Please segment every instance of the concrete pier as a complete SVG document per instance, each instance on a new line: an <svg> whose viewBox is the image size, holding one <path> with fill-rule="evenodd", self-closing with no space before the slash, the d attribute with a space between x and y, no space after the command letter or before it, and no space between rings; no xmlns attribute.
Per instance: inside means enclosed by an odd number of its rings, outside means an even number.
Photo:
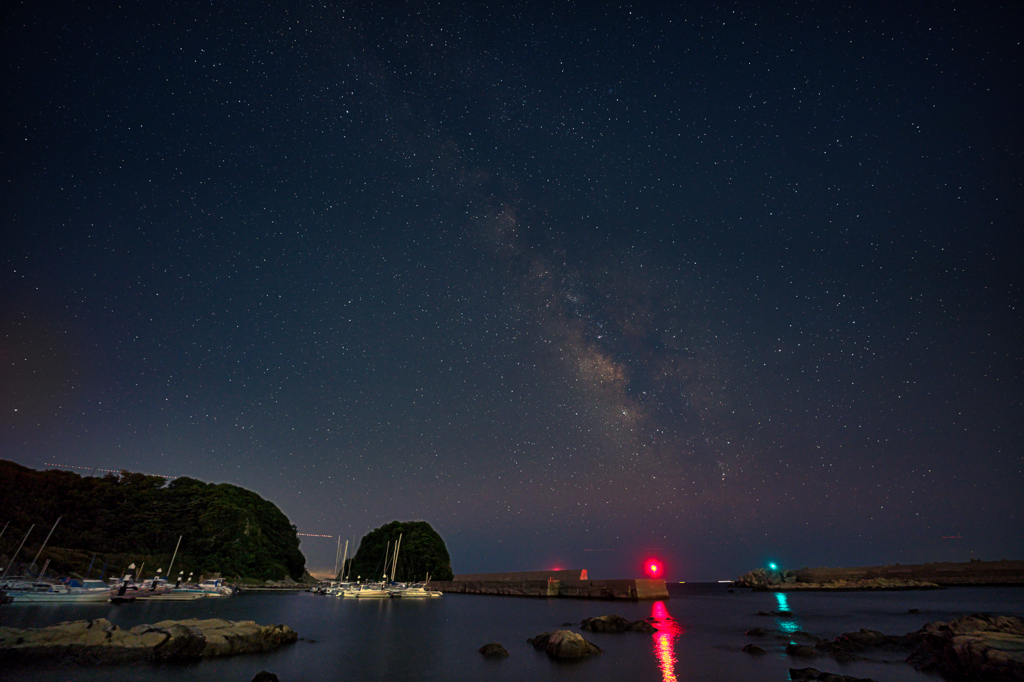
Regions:
<svg viewBox="0 0 1024 682"><path fill-rule="evenodd" d="M586 570L573 571L529 572L489 574L457 575L453 581L441 582L431 581L430 586L443 592L466 594L479 594L528 597L630 600L665 599L669 597L665 581L661 579L586 580Z"/></svg>

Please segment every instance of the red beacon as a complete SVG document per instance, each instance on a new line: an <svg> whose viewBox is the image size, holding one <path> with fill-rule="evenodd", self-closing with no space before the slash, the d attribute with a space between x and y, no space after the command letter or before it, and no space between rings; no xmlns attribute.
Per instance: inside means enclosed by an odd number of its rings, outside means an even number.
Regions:
<svg viewBox="0 0 1024 682"><path fill-rule="evenodd" d="M660 561L654 559L650 559L645 562L645 571L650 577L654 578L661 577L663 572L663 567Z"/></svg>

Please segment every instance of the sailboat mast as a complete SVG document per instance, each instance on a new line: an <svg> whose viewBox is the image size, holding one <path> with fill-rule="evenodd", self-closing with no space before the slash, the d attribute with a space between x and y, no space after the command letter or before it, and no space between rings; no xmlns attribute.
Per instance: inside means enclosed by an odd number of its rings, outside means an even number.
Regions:
<svg viewBox="0 0 1024 682"><path fill-rule="evenodd" d="M173 568L173 564L183 536L180 535L174 552L172 558L168 571L167 575L171 577L171 569Z"/></svg>
<svg viewBox="0 0 1024 682"><path fill-rule="evenodd" d="M345 569L345 565L347 560L348 546L348 540L346 540L341 566L341 572L344 573ZM339 537L339 543L340 541L340 535ZM344 579L344 576L341 577ZM336 575L337 578L337 572Z"/></svg>
<svg viewBox="0 0 1024 682"><path fill-rule="evenodd" d="M400 545L401 543L402 535L400 532L400 536L396 544L393 561L392 562L391 575L391 579L393 582L395 578L395 574L397 563L397 559Z"/></svg>
<svg viewBox="0 0 1024 682"><path fill-rule="evenodd" d="M6 567L2 576L0 576L0 580L7 577L6 576L14 562L25 542L27 538L34 528L34 524L32 524L29 529L18 548L11 559L11 560L7 567Z"/></svg>
<svg viewBox="0 0 1024 682"><path fill-rule="evenodd" d="M346 581L351 583L351 564L350 562L346 576ZM356 541L353 537L353 559L354 561L354 556L356 552Z"/></svg>
<svg viewBox="0 0 1024 682"><path fill-rule="evenodd" d="M341 539L339 534L338 539L338 543L336 551L335 568L333 575L336 580L338 576L338 562L340 557L341 549Z"/></svg>
<svg viewBox="0 0 1024 682"><path fill-rule="evenodd" d="M52 534L62 517L60 516L54 524L36 555L31 564L30 567L34 567L41 553L45 547Z"/></svg>

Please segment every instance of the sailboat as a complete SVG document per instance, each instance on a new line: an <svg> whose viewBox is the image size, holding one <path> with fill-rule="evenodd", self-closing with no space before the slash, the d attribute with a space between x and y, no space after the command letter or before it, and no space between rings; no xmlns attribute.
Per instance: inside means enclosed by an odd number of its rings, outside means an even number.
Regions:
<svg viewBox="0 0 1024 682"><path fill-rule="evenodd" d="M371 583L355 586L353 589L345 591L344 596L365 599L373 599L388 598L391 596L390 591L387 586L388 580L388 564L392 562L390 548L389 542L386 549L385 572L381 583ZM401 534L399 540L396 544L394 555L396 562L399 545L401 540ZM394 574L392 566L392 579Z"/></svg>

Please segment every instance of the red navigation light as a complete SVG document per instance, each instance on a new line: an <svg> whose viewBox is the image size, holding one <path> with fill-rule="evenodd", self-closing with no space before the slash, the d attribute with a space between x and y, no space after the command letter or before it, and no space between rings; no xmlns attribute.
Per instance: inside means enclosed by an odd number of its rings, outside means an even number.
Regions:
<svg viewBox="0 0 1024 682"><path fill-rule="evenodd" d="M660 561L653 559L649 559L645 564L645 570L648 575L653 578L659 577L662 575L663 567Z"/></svg>

